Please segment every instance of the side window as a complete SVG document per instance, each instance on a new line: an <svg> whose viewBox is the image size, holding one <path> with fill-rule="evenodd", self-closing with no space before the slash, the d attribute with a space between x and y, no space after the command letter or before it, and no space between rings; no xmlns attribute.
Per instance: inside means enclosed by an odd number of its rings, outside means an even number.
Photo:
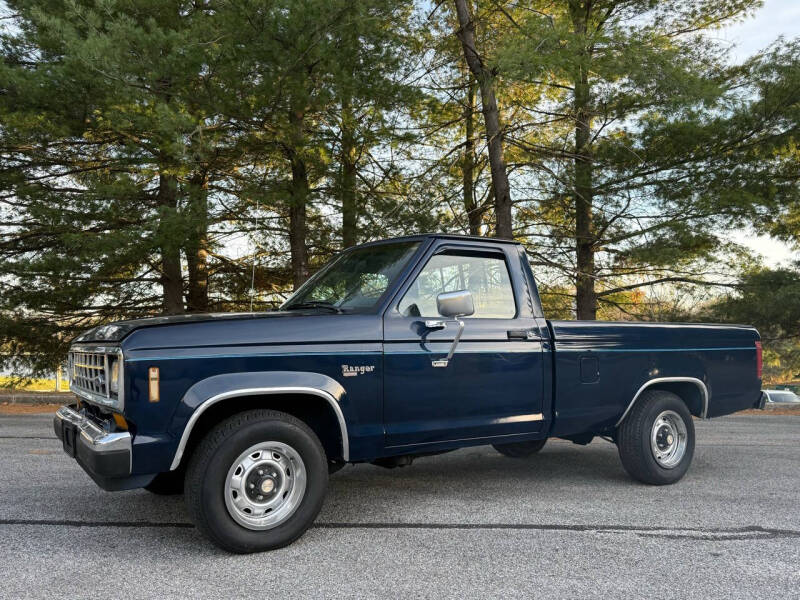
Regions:
<svg viewBox="0 0 800 600"><path fill-rule="evenodd" d="M436 298L439 293L463 290L469 290L472 294L475 307L475 312L472 318L513 318L517 312L508 269L504 259L500 257L459 254L441 254L431 257L401 301L398 308L403 316L438 317Z"/></svg>

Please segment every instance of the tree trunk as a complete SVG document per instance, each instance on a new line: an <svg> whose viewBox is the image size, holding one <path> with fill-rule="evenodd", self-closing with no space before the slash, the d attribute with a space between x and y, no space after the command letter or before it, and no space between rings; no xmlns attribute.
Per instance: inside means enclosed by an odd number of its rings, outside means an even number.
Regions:
<svg viewBox="0 0 800 600"><path fill-rule="evenodd" d="M159 176L159 184L156 198L160 213L158 233L161 255L161 282L163 293L163 314L180 314L184 312L183 297L183 282L181 266L180 241L174 233L169 230L170 222L176 217L177 209L177 178L173 175L166 175L162 172Z"/></svg>
<svg viewBox="0 0 800 600"><path fill-rule="evenodd" d="M208 218L207 177L204 172L192 178L189 188L188 216L191 220L190 234L187 239L184 249L187 261L188 273L187 312L208 312L209 308L208 285Z"/></svg>
<svg viewBox="0 0 800 600"><path fill-rule="evenodd" d="M474 170L475 166L474 145L474 123L475 101L475 91L471 74L466 72L466 96L464 108L465 138L462 167L463 183L463 200L468 220L470 235L480 235L481 214L475 201L474 186Z"/></svg>
<svg viewBox="0 0 800 600"><path fill-rule="evenodd" d="M349 98L342 100L341 123L341 176L340 187L342 210L342 241L344 247L350 247L357 243L358 202L356 184L356 173L357 165L355 141L355 118Z"/></svg>
<svg viewBox="0 0 800 600"><path fill-rule="evenodd" d="M597 312L597 300L594 283L595 267L595 242L593 216L593 161L591 143L591 92L588 78L590 54L587 48L580 58L574 81L575 146L574 173L575 228L576 254L576 317L581 320L595 320ZM570 4L571 15L575 34L586 45L586 26L591 5L584 2Z"/></svg>
<svg viewBox="0 0 800 600"><path fill-rule="evenodd" d="M465 58L473 75L478 83L481 95L482 111L485 123L491 175L495 201L496 237L512 239L513 235L510 189L503 153L502 131L493 83L493 73L485 67L476 47L474 23L471 17L466 0L454 0L459 24L457 35L461 42Z"/></svg>
<svg viewBox="0 0 800 600"><path fill-rule="evenodd" d="M308 252L306 244L307 228L306 222L308 197L310 188L308 178L307 166L301 152L303 145L303 126L304 112L300 110L290 110L291 141L286 152L291 163L292 179L290 188L289 223L289 232L291 259L292 277L295 290L308 278Z"/></svg>

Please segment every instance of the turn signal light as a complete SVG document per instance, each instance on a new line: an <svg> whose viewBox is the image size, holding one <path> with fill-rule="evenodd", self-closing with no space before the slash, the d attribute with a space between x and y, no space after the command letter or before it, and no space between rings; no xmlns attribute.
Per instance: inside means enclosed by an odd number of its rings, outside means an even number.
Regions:
<svg viewBox="0 0 800 600"><path fill-rule="evenodd" d="M113 418L118 428L124 430L128 430L128 425L124 417L117 413L112 413Z"/></svg>
<svg viewBox="0 0 800 600"><path fill-rule="evenodd" d="M762 344L759 340L755 342L756 352L756 357L757 376L760 380L762 376L763 362L763 357Z"/></svg>
<svg viewBox="0 0 800 600"><path fill-rule="evenodd" d="M160 398L159 369L158 367L150 367L148 375L149 387L149 401L152 403L159 402Z"/></svg>

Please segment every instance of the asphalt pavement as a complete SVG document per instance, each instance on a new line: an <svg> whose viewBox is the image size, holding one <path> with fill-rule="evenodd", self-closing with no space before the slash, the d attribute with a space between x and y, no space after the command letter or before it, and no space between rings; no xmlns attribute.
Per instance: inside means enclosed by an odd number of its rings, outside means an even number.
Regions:
<svg viewBox="0 0 800 600"><path fill-rule="evenodd" d="M693 465L681 483L666 487L650 487L631 481L621 467L615 447L600 439L585 447L551 439L540 454L524 461L505 458L487 446L418 460L412 466L390 470L368 465L348 466L331 478L328 497L315 526L292 546L263 555L233 556L213 548L189 523L181 497L158 497L141 490L106 494L62 450L53 435L50 415L0 415L0 598L389 598L591 598L800 598L800 416L746 415L696 422L698 441Z"/></svg>

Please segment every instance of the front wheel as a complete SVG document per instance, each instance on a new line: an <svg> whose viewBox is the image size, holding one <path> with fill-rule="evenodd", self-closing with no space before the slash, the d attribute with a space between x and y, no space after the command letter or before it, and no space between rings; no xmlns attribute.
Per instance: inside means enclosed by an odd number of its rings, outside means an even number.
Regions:
<svg viewBox="0 0 800 600"><path fill-rule="evenodd" d="M695 432L691 414L683 401L676 395L670 392L661 390L651 390L644 393L619 427L617 434L618 451L624 468L635 479L653 485L665 485L675 483L685 475L692 461L695 444Z"/></svg>
<svg viewBox="0 0 800 600"><path fill-rule="evenodd" d="M191 457L187 471L185 490L188 511L197 528L218 546L231 552L248 553L275 549L288 545L301 536L314 521L322 505L328 482L328 461L318 438L306 424L290 415L270 410L253 410L234 415L214 428L201 442Z"/></svg>

